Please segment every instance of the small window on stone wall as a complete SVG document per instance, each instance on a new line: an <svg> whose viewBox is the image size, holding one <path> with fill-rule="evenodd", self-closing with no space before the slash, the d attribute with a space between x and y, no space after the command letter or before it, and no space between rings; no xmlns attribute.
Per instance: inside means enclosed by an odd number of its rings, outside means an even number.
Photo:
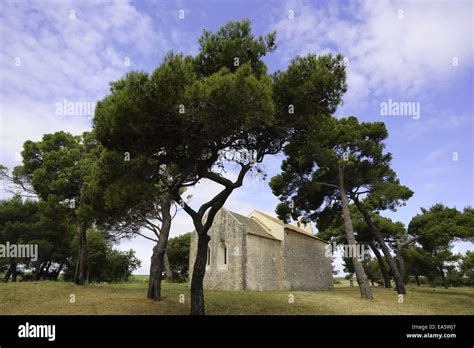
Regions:
<svg viewBox="0 0 474 348"><path fill-rule="evenodd" d="M218 267L221 268L227 268L228 262L228 258L227 247L225 243L223 242L219 244L218 251Z"/></svg>

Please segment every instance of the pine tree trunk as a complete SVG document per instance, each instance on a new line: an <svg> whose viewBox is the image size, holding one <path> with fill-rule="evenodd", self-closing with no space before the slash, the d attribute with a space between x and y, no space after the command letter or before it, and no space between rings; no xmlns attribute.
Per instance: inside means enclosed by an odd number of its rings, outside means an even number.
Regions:
<svg viewBox="0 0 474 348"><path fill-rule="evenodd" d="M14 268L16 268L16 263L12 262L10 265L10 266L4 276L3 282L7 283L10 277L13 272Z"/></svg>
<svg viewBox="0 0 474 348"><path fill-rule="evenodd" d="M164 260L164 265L165 273L167 281L172 282L173 278L173 274L170 265L167 251L165 251L164 257L163 262Z"/></svg>
<svg viewBox="0 0 474 348"><path fill-rule="evenodd" d="M76 264L74 278L74 282L76 282L78 278L79 270L79 261L77 261Z"/></svg>
<svg viewBox="0 0 474 348"><path fill-rule="evenodd" d="M385 288L391 288L391 282L389 274L382 256L381 255L378 249L372 241L369 245L376 257L384 280L384 284Z"/></svg>
<svg viewBox="0 0 474 348"><path fill-rule="evenodd" d="M147 298L155 300L161 300L161 283L163 267L162 261L162 254L160 254L158 243L154 246L151 259L150 266L150 271Z"/></svg>
<svg viewBox="0 0 474 348"><path fill-rule="evenodd" d="M357 199L353 199L358 209L362 214L366 222L370 228L373 235L380 246L392 272L396 285L397 293L405 295L406 291L405 285L393 258L386 244L380 231L374 223L364 207L360 203Z"/></svg>
<svg viewBox="0 0 474 348"><path fill-rule="evenodd" d="M54 277L54 281L57 281L61 271L63 267L64 263L61 263L57 271L56 272Z"/></svg>
<svg viewBox="0 0 474 348"><path fill-rule="evenodd" d="M404 242L399 241L401 240L397 240L396 253L397 257L397 261L401 277L404 283L406 283L406 270L405 263L403 255L403 248L406 247L417 240L420 237L417 236Z"/></svg>
<svg viewBox="0 0 474 348"><path fill-rule="evenodd" d="M356 241L354 236L353 227L350 214L349 207L349 203L346 192L344 184L344 173L341 167L338 174L339 178L338 184L341 198L343 215L344 222L347 241L352 250L356 250ZM356 275L359 287L361 298L369 299L373 299L372 291L362 264L358 259L357 255L352 255L352 261Z"/></svg>
<svg viewBox="0 0 474 348"><path fill-rule="evenodd" d="M414 274L417 285L418 286L420 286L420 282L418 274L414 273L416 274Z"/></svg>
<svg viewBox="0 0 474 348"><path fill-rule="evenodd" d="M162 217L162 223L159 240L153 249L153 253L151 258L149 282L147 298L155 300L161 300L161 283L164 266L164 257L166 250L171 224L172 217L170 212L171 208L171 197L167 194L163 194L160 198L160 206Z"/></svg>
<svg viewBox="0 0 474 348"><path fill-rule="evenodd" d="M37 271L35 275L35 280L37 281L41 279L42 275L43 275L44 269L47 263L47 261L45 261L40 264L39 268L37 268Z"/></svg>
<svg viewBox="0 0 474 348"><path fill-rule="evenodd" d="M18 274L17 269L17 265L15 262L12 272L12 282L16 282L17 280L17 276Z"/></svg>
<svg viewBox="0 0 474 348"><path fill-rule="evenodd" d="M211 227L217 213L223 206L233 190L241 186L246 173L252 168L249 164L243 166L239 173L238 178L233 184L225 184L225 189L208 202L209 206L202 211L205 205L201 206L198 213L194 212L190 213L188 208L188 214L192 216L194 226L198 236L196 257L193 268L193 272L191 280L191 315L205 315L204 294L203 284L206 268L208 243L210 239L207 233ZM204 213L209 209L205 224L203 226ZM180 198L178 194L177 198Z"/></svg>
<svg viewBox="0 0 474 348"><path fill-rule="evenodd" d="M205 269L207 261L207 256L208 242L210 241L210 237L205 233L198 231L198 237L196 259L194 264L192 277L191 284L191 315L205 315L204 293L203 286L203 282L205 274Z"/></svg>
<svg viewBox="0 0 474 348"><path fill-rule="evenodd" d="M42 275L42 278L47 279L48 277L50 266L51 268L52 261L50 260L47 264L46 269L45 267L44 271Z"/></svg>
<svg viewBox="0 0 474 348"><path fill-rule="evenodd" d="M77 278L75 280L76 285L82 285L86 282L87 276L87 234L86 236L87 230L87 225L83 222L79 222L77 225L77 229L79 244L79 266Z"/></svg>
<svg viewBox="0 0 474 348"><path fill-rule="evenodd" d="M448 287L446 279L443 268L441 267L437 268L439 269L442 279L444 288L447 289L448 289Z"/></svg>
<svg viewBox="0 0 474 348"><path fill-rule="evenodd" d="M396 251L397 261L401 278L405 282L406 271L405 270L405 264L404 259L402 254L403 244L399 243L397 245Z"/></svg>

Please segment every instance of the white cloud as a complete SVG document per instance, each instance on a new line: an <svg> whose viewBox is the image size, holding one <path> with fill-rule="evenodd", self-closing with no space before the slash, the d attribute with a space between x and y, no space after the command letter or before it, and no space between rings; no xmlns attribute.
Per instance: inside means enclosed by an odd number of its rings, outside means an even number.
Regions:
<svg viewBox="0 0 474 348"><path fill-rule="evenodd" d="M428 153L425 160L427 162L436 162L443 158L446 159L446 158L450 158L453 155L448 155L449 146L442 146L442 147L435 149ZM450 157L445 157L448 156Z"/></svg>
<svg viewBox="0 0 474 348"><path fill-rule="evenodd" d="M394 130L407 141L415 141L425 136L429 133L435 131L440 131L447 132L460 129L461 127L472 126L472 116L467 114L455 114L450 111L431 110L428 112L423 111L420 120L415 120L409 119L404 126L399 129Z"/></svg>
<svg viewBox="0 0 474 348"><path fill-rule="evenodd" d="M91 122L85 117L71 117L55 115L55 104L64 100L94 104L108 93L110 81L117 80L129 70L141 68L133 65L134 61L142 61L149 57L156 57L157 51L163 55L167 49L163 34L154 30L150 15L141 13L128 1L123 0L109 1L93 1L87 0L82 2L72 1L31 1L27 3L14 1L3 2L1 6L0 35L2 43L0 47L0 138L1 161L10 166L18 164L17 153L21 151L23 142L29 139L38 140L46 133L63 130L78 134L91 128ZM125 66L125 57L131 58L131 66ZM75 19L70 17L73 10Z"/></svg>
<svg viewBox="0 0 474 348"><path fill-rule="evenodd" d="M322 54L329 50L340 52L349 58L348 73L349 90L345 101L354 102L367 96L369 90L375 97L395 91L413 99L432 83L448 79L455 69L464 69L472 66L473 56L473 47L466 42L466 38L472 37L472 3L466 2L433 1L428 2L380 1L352 2L348 8L339 7L337 3L320 7L304 1L288 1L280 12L294 9L296 17L292 20L285 18L276 21L270 28L277 31L280 47L277 51L283 64L287 64L290 58L297 54L303 55L312 52ZM459 67L453 67L453 56L459 59ZM403 11L403 19L399 19L399 11Z"/></svg>
<svg viewBox="0 0 474 348"><path fill-rule="evenodd" d="M141 58L153 56L159 50L165 51L166 43L161 33L154 31L151 18L146 14L139 13L128 1L118 1L50 2L31 1L28 6L17 2L3 3L2 8L5 13L0 25L0 33L3 42L0 48L0 68L2 73L3 95L27 94L38 99L55 98L61 100L65 98L83 98L88 97L101 98L108 90L110 81L120 78L130 67L125 66L123 58L128 57L133 61L137 54ZM21 58L21 66L15 66L15 57ZM71 18L70 10L75 11L75 18Z"/></svg>
<svg viewBox="0 0 474 348"><path fill-rule="evenodd" d="M423 190L430 192L435 191L439 191L444 185L445 187L444 183L434 182L428 182L430 183L426 183L422 185Z"/></svg>
<svg viewBox="0 0 474 348"><path fill-rule="evenodd" d="M10 167L21 164L17 154L22 151L23 143L27 140L39 141L43 134L51 133L62 130L74 134L80 134L85 131L90 130L91 124L87 117L73 116L59 116L54 114L54 103L38 103L26 97L17 98L15 103L7 104L3 97L0 106L0 147L1 151L0 162Z"/></svg>

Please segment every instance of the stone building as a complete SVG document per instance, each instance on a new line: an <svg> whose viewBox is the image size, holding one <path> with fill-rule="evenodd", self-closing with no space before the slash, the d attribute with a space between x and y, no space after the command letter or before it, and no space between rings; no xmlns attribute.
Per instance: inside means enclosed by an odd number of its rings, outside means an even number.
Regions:
<svg viewBox="0 0 474 348"><path fill-rule="evenodd" d="M310 224L297 226L284 223L278 219L254 210L248 217L246 217L223 208L216 215L213 225L209 231L210 240L207 258L206 274L204 280L204 287L231 290L327 290L333 288L331 260L325 256L325 247L328 243L314 235ZM197 244L197 235L195 230L192 234L190 252L190 279L191 279Z"/></svg>

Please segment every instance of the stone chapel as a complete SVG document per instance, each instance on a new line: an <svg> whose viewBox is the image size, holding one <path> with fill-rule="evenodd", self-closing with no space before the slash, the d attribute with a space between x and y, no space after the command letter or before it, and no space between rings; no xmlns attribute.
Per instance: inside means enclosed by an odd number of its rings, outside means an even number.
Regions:
<svg viewBox="0 0 474 348"><path fill-rule="evenodd" d="M327 242L315 236L310 224L299 224L299 226L284 223L278 219L255 210L247 217L223 208L216 215L213 225L208 233L211 238L208 250L206 272L204 280L204 288L210 288L232 290L328 290L333 288L331 259L325 256ZM197 244L197 235L194 230L191 237L189 279L191 279Z"/></svg>

